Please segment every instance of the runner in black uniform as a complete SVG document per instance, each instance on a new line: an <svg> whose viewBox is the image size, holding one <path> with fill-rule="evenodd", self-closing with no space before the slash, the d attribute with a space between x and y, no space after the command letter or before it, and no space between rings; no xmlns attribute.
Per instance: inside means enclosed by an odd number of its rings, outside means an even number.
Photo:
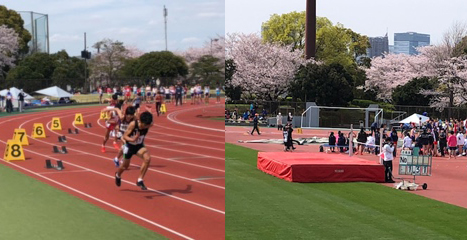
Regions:
<svg viewBox="0 0 467 240"><path fill-rule="evenodd" d="M119 149L117 157L114 158L114 162L117 168L118 167L119 167L120 163L119 161L123 154L123 148L126 142L123 138L122 138L130 123L136 119L135 112L135 107L131 106L130 106L125 109L125 115L122 114L121 110L117 108L113 109L111 109L111 111L115 111L118 115L119 119L119 124L116 129L118 129L119 133L118 134L118 139L120 139L123 143L120 149Z"/></svg>
<svg viewBox="0 0 467 240"><path fill-rule="evenodd" d="M121 175L128 166L129 166L131 157L135 154L143 160L139 177L136 183L137 186L141 187L142 190L147 190L147 189L143 182L144 177L149 167L150 161L150 156L149 151L145 148L144 143L144 139L149 129L153 123L153 115L149 112L143 112L140 116L140 120L136 120L131 122L128 127L122 138L126 141L123 151L124 157L123 163L118 170L115 175L116 186L121 186Z"/></svg>

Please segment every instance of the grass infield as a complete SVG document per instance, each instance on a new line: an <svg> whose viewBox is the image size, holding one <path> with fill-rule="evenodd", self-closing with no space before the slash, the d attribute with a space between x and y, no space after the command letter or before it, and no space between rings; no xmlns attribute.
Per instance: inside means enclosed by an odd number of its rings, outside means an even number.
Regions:
<svg viewBox="0 0 467 240"><path fill-rule="evenodd" d="M256 168L257 151L230 144L225 144L226 170L226 239L464 239L467 234L467 209L437 201L374 183L291 183L266 174Z"/></svg>
<svg viewBox="0 0 467 240"><path fill-rule="evenodd" d="M81 199L57 189L0 164L0 210L1 214L0 221L0 239L18 240L25 239L65 239L69 240L94 239L110 240L121 239L162 239L164 238L147 229L121 217L100 208Z"/></svg>

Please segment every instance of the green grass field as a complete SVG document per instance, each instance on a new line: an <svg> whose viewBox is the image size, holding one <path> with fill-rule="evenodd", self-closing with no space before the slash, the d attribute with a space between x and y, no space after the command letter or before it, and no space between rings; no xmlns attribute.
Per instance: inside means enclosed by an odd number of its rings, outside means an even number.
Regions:
<svg viewBox="0 0 467 240"><path fill-rule="evenodd" d="M0 165L0 239L17 240L29 239L66 240L97 239L95 240L161 239L165 238L147 229L85 201L16 171L4 165ZM63 107L34 109L34 111L51 111L82 106L84 105ZM10 114L2 113L0 116L9 116Z"/></svg>
<svg viewBox="0 0 467 240"><path fill-rule="evenodd" d="M467 233L467 209L462 208L423 197L374 183L291 183L266 174L256 168L257 151L226 143L226 239L466 239Z"/></svg>

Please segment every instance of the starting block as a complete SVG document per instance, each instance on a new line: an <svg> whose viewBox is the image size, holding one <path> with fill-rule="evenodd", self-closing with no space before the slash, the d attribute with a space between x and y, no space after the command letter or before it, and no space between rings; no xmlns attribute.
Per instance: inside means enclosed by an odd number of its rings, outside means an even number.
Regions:
<svg viewBox="0 0 467 240"><path fill-rule="evenodd" d="M92 127L91 123L85 123L85 128L92 128Z"/></svg>
<svg viewBox="0 0 467 240"><path fill-rule="evenodd" d="M63 170L64 168L63 164L61 160L57 160L57 164L55 165L54 166L51 162L51 160L47 159L46 162L46 168L49 169L53 169L51 168L58 170Z"/></svg>
<svg viewBox="0 0 467 240"><path fill-rule="evenodd" d="M62 146L62 147L61 151L57 146L53 146L53 151L54 153L58 153L67 154L68 152L66 148L66 146Z"/></svg>
<svg viewBox="0 0 467 240"><path fill-rule="evenodd" d="M67 142L66 137L64 136L59 136L58 138L58 142Z"/></svg>
<svg viewBox="0 0 467 240"><path fill-rule="evenodd" d="M68 130L68 134L79 134L79 130L75 128L75 129L74 133L70 127Z"/></svg>

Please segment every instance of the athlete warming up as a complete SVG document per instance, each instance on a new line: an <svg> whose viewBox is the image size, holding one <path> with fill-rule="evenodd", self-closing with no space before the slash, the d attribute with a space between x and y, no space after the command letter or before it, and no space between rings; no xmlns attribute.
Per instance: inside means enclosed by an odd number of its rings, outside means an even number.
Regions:
<svg viewBox="0 0 467 240"><path fill-rule="evenodd" d="M149 129L153 123L153 115L149 112L143 112L140 116L140 120L136 120L131 122L128 127L123 136L123 138L126 142L123 151L124 156L123 163L115 174L115 181L117 186L121 186L121 176L125 169L129 166L131 157L135 154L142 159L143 159L143 163L141 167L140 174L136 184L139 188L140 186L142 190L148 190L144 184L143 180L146 173L149 167L150 161L150 156L149 151L145 148L144 143L144 139Z"/></svg>

